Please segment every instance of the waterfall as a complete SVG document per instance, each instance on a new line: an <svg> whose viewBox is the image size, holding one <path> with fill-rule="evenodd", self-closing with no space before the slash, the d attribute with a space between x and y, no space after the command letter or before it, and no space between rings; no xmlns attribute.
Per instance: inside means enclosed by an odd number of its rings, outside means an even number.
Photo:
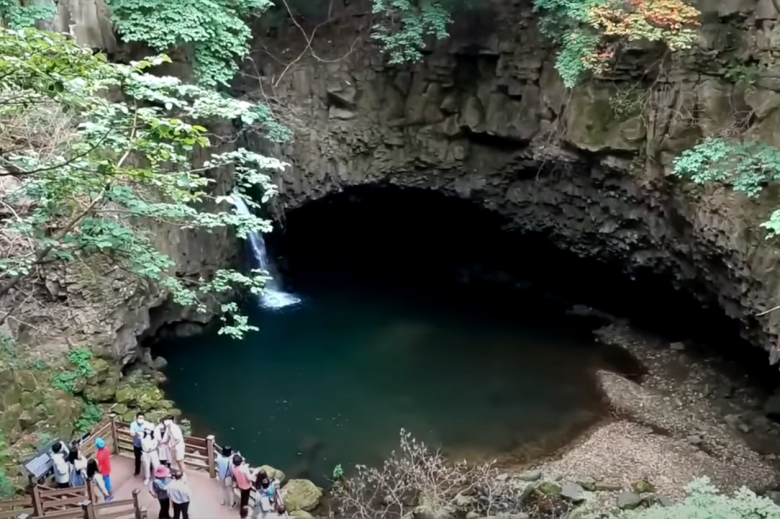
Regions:
<svg viewBox="0 0 780 519"><path fill-rule="evenodd" d="M266 281L263 293L258 299L262 307L272 309L277 309L296 304L300 302L299 298L289 293L282 290L279 284L279 276L267 255L265 243L261 233L255 232L249 234L247 238L249 244L252 257L254 263L253 268L258 268L263 270L268 273L270 279ZM252 214L240 196L234 196L232 198L238 214Z"/></svg>

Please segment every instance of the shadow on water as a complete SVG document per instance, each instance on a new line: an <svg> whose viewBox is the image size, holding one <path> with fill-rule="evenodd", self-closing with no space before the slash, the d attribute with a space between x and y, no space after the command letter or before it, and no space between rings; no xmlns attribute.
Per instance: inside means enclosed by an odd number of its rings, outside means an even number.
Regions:
<svg viewBox="0 0 780 519"><path fill-rule="evenodd" d="M285 232L267 240L276 254L287 288L302 298L302 304L269 313L248 304L251 322L261 329L236 342L212 332L196 337L164 340L155 348L169 360L167 392L198 429L240 449L254 463L269 463L295 476L323 481L337 464L377 463L396 447L401 428L455 456L479 459L500 457L519 463L548 454L608 415L593 373L604 368L638 376L642 370L622 350L595 344L591 333L604 320L570 315L572 303L598 304L602 300L624 310L634 310L638 285L630 283L607 267L576 260L546 245L540 238L507 235L504 221L465 202L446 199L431 193L389 189L334 196L288 214ZM669 298L668 309L674 312L675 298ZM658 289L648 297L661 297Z"/></svg>

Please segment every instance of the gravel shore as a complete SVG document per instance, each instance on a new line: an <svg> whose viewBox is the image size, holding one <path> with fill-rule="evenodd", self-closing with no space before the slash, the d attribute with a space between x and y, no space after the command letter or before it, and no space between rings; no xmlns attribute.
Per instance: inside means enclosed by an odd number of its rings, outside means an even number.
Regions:
<svg viewBox="0 0 780 519"><path fill-rule="evenodd" d="M639 384L615 373L597 372L599 382L617 417L614 422L603 425L558 458L541 466L546 477L573 480L589 477L630 488L631 484L641 480L651 481L657 495L676 500L683 497L685 485L694 477L707 475L722 491L730 492L744 486L761 492L777 485L777 472L765 457L751 449L741 433L751 433L745 424L724 416L723 409L713 403L713 384L722 383L723 375L703 363L693 362L678 350L651 337L644 336L627 326L615 324L602 329L596 334L602 342L622 346L638 359L649 371ZM608 505L615 493L601 493L599 500ZM755 403L732 398L729 405L751 405ZM775 424L768 424L767 431L780 435Z"/></svg>

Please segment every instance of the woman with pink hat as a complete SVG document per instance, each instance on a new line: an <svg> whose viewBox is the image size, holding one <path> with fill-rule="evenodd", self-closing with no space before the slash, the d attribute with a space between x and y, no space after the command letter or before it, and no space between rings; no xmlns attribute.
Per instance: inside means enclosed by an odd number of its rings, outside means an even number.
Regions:
<svg viewBox="0 0 780 519"><path fill-rule="evenodd" d="M165 465L159 465L155 468L154 475L150 488L150 492L159 502L161 508L157 519L170 519L170 501L167 488L170 482L170 471Z"/></svg>

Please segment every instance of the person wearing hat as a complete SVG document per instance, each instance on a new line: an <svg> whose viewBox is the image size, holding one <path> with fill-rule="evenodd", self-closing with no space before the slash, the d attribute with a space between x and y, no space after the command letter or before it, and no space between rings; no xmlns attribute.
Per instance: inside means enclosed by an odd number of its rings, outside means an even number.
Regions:
<svg viewBox="0 0 780 519"><path fill-rule="evenodd" d="M111 455L110 450L106 447L106 443L104 439L99 437L95 441L95 445L97 449L96 458L100 475L101 475L104 483L104 486L108 494L105 501L109 501L113 498L113 494L110 476L111 470Z"/></svg>
<svg viewBox="0 0 780 519"><path fill-rule="evenodd" d="M155 470L154 477L150 487L150 492L158 501L160 505L160 510L158 515L158 519L170 519L170 499L168 491L168 487L170 483L170 471L165 465L158 465Z"/></svg>

